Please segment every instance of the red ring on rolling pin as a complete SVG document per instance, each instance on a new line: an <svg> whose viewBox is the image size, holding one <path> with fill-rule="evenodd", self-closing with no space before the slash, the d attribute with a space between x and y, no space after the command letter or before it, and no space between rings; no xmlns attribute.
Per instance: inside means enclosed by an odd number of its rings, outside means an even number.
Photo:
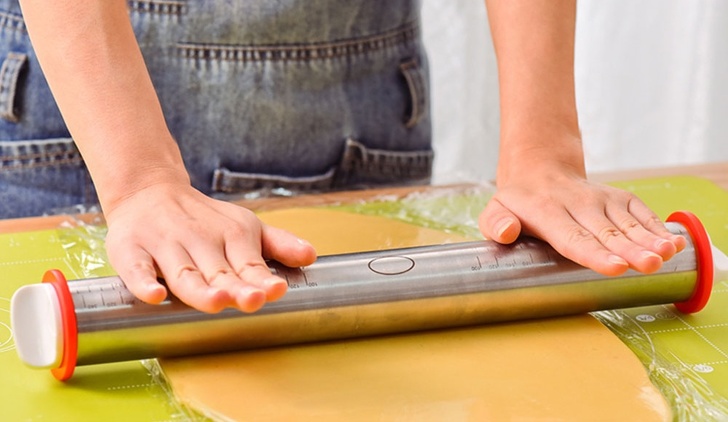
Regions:
<svg viewBox="0 0 728 422"><path fill-rule="evenodd" d="M63 334L63 354L60 366L51 370L52 375L57 379L63 381L68 380L72 375L76 367L78 347L77 322L72 296L68 287L67 280L61 271L53 269L49 270L45 273L42 281L46 283L50 283L55 289L59 299Z"/></svg>
<svg viewBox="0 0 728 422"><path fill-rule="evenodd" d="M668 217L666 221L679 223L685 227L692 239L696 253L697 274L697 278L695 287L691 297L685 301L673 303L679 311L685 313L694 313L703 309L706 305L712 292L714 273L714 268L711 244L709 237L704 227L698 218L693 214L687 211L676 211Z"/></svg>

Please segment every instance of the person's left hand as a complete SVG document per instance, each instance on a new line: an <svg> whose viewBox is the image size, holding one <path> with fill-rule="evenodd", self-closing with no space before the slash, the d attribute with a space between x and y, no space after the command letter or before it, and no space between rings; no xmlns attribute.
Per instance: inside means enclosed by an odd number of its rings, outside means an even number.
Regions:
<svg viewBox="0 0 728 422"><path fill-rule="evenodd" d="M479 223L482 232L487 237L501 243L512 243L521 233L542 239L567 258L605 275L618 275L631 268L644 273L656 272L663 263L685 247L686 239L667 230L656 214L632 193L586 180L581 168L543 158L549 154L535 154L531 157L521 157L515 163L502 163L499 167L498 189L480 216Z"/></svg>

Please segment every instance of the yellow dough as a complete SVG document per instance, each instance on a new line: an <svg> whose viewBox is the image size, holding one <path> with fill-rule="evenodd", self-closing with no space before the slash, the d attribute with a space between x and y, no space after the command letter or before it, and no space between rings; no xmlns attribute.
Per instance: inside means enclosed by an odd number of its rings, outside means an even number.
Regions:
<svg viewBox="0 0 728 422"><path fill-rule="evenodd" d="M671 420L670 407L649 380L641 363L619 339L591 316L584 316L436 331L194 357L160 360L162 368L178 400L206 415L223 420L260 421L401 421L618 420L652 421ZM382 218L322 209L302 208L261 213L260 217L269 224L285 228L310 241L321 255L354 251L401 247L467 240L458 236Z"/></svg>

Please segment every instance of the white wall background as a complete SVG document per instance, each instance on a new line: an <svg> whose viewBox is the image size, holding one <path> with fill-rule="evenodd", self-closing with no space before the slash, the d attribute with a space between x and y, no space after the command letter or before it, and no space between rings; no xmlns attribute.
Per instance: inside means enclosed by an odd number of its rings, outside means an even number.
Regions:
<svg viewBox="0 0 728 422"><path fill-rule="evenodd" d="M578 7L575 68L578 109L584 142L588 170L592 172L676 165L728 160L728 1L720 0L580 0ZM480 0L424 0L422 9L424 38L430 55L434 136L436 153L435 182L489 180L494 177L497 160L498 122L497 74L484 3Z"/></svg>

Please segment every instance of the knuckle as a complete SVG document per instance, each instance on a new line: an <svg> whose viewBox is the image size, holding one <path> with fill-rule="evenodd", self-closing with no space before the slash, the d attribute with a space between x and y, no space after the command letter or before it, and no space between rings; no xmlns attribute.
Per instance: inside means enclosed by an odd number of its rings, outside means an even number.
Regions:
<svg viewBox="0 0 728 422"><path fill-rule="evenodd" d="M619 230L622 233L626 233L639 228L641 227L641 224L636 220L632 218L628 218L618 224Z"/></svg>
<svg viewBox="0 0 728 422"><path fill-rule="evenodd" d="M235 271L235 272L239 278L245 281L248 281L255 277L255 274L259 274L263 271L270 272L268 266L261 262L248 262L239 266Z"/></svg>
<svg viewBox="0 0 728 422"><path fill-rule="evenodd" d="M233 275L234 273L231 268L223 268L221 267L204 275L205 280L210 284L214 283L219 277Z"/></svg>
<svg viewBox="0 0 728 422"><path fill-rule="evenodd" d="M601 229L598 233L596 237L599 242L604 245L608 244L612 241L623 236L623 232L616 227L612 226L608 226Z"/></svg>
<svg viewBox="0 0 728 422"><path fill-rule="evenodd" d="M594 235L582 227L574 227L568 231L567 236L568 241L568 245L580 245L585 242L594 241Z"/></svg>
<svg viewBox="0 0 728 422"><path fill-rule="evenodd" d="M202 276L200 272L195 266L188 264L177 267L173 273L176 280L181 280L185 278L192 277L197 277Z"/></svg>
<svg viewBox="0 0 728 422"><path fill-rule="evenodd" d="M132 274L142 276L148 274L157 274L157 268L152 262L144 260L145 261L136 261L131 264L128 271Z"/></svg>
<svg viewBox="0 0 728 422"><path fill-rule="evenodd" d="M249 231L246 227L240 224L232 224L225 228L224 234L224 238L229 240L233 240L243 238L245 238Z"/></svg>
<svg viewBox="0 0 728 422"><path fill-rule="evenodd" d="M637 196L632 192L620 189L617 189L614 194L617 198L622 200L627 206L634 205L641 202Z"/></svg>
<svg viewBox="0 0 728 422"><path fill-rule="evenodd" d="M659 217L655 215L654 215L647 219L644 226L649 229L654 230L661 230L668 231L665 225Z"/></svg>

